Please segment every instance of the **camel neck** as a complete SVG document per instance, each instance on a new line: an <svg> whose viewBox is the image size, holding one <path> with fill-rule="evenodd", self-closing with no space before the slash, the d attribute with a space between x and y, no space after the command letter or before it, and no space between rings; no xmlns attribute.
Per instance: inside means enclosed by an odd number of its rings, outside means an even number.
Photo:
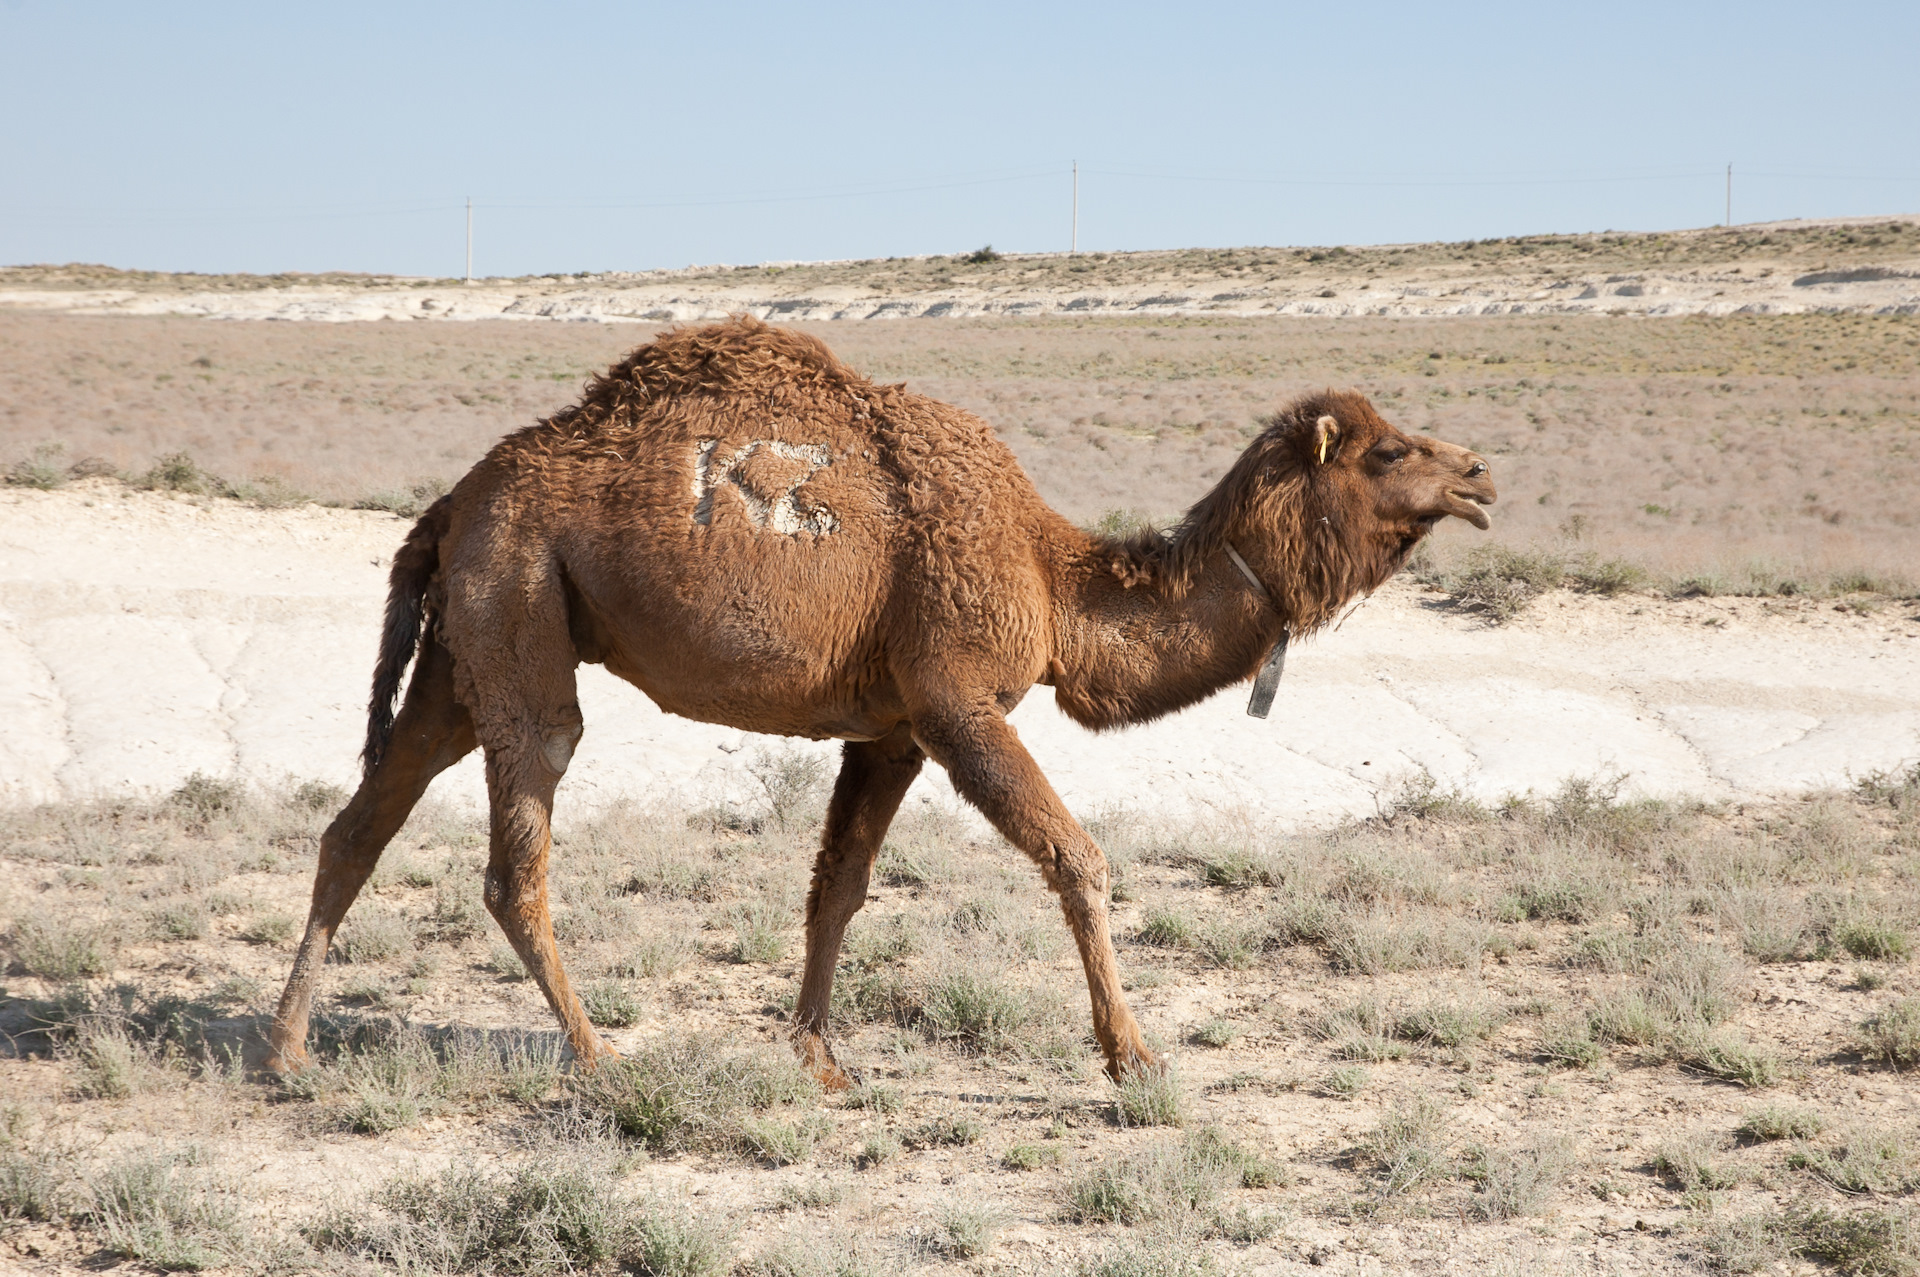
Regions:
<svg viewBox="0 0 1920 1277"><path fill-rule="evenodd" d="M1231 542L1222 542L1222 549L1230 561L1252 588L1256 595L1277 611L1272 594Z"/></svg>
<svg viewBox="0 0 1920 1277"><path fill-rule="evenodd" d="M1094 544L1070 566L1056 598L1056 641L1052 672L1057 704L1078 722L1096 728L1146 721L1179 710L1253 674L1285 630L1279 603L1237 551L1215 555L1186 582L1156 579L1123 584L1102 545Z"/></svg>

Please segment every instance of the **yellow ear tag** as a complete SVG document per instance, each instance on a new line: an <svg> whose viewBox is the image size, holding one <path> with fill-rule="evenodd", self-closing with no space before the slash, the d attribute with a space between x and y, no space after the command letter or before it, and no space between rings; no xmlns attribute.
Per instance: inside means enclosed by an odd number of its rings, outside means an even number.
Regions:
<svg viewBox="0 0 1920 1277"><path fill-rule="evenodd" d="M1330 435L1323 433L1319 441L1318 462L1322 465L1326 464L1329 449L1332 439Z"/></svg>

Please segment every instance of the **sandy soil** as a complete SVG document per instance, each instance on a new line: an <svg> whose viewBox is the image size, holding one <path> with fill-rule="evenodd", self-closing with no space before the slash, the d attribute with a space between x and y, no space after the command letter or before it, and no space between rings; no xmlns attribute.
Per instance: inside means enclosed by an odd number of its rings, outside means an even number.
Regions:
<svg viewBox="0 0 1920 1277"><path fill-rule="evenodd" d="M656 322L711 320L742 311L783 321L1074 314L1191 315L1439 316L1591 313L1665 315L1828 312L1920 313L1920 218L1781 223L1646 235L1544 236L1463 244L1066 255L1007 255L980 262L964 256L862 262L797 263L470 282L418 279L162 276L89 267L0 270L0 307L106 313L316 321L526 319Z"/></svg>
<svg viewBox="0 0 1920 1277"><path fill-rule="evenodd" d="M1158 724L1093 736L1056 713L1048 689L1036 688L1012 719L1066 800L1082 813L1120 804L1253 809L1279 821L1315 823L1372 812L1382 792L1420 771L1486 799L1551 788L1570 775L1624 774L1635 792L1721 797L1792 793L1920 758L1920 625L1913 603L1857 606L1796 600L1551 597L1499 629L1406 581L1395 581L1334 632L1296 646L1273 718L1249 719L1237 689ZM255 780L352 780L388 561L406 526L391 515L310 507L265 511L236 502L163 496L95 480L55 492L0 491L0 703L10 728L0 740L0 794L14 802L169 789L194 770ZM561 807L588 811L623 795L669 794L689 802L740 793L748 759L772 741L664 716L636 691L590 666L580 678L588 731L561 791ZM482 793L477 757L440 779L437 791L471 805ZM945 780L932 772L919 782L918 802L945 794Z"/></svg>

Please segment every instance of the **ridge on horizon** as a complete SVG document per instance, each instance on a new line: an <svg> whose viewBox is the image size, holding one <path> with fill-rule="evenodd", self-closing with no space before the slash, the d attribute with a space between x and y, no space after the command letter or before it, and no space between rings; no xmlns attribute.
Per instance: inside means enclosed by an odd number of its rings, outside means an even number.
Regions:
<svg viewBox="0 0 1920 1277"><path fill-rule="evenodd" d="M1920 225L1920 213L1794 219L1656 230L1605 230L1573 232L1540 232L1478 239L1329 244L1247 245L1069 251L992 250L992 257L978 256L988 249L878 257L803 259L771 259L757 263L692 263L683 267L544 272L513 275L441 276L344 269L275 271L268 273L237 271L166 271L88 262L0 264L0 289L26 274L44 274L48 284L84 274L91 285L106 282L101 277L131 277L125 282L192 281L267 281L386 284L494 284L542 281L647 281L760 272L777 275L789 272L941 263L987 268L1000 263L1143 262L1241 255L1342 255L1362 258L1397 254L1509 248L1520 254L1534 248L1573 247L1585 244L1631 245L1669 239L1730 239L1734 237L1883 226L1899 231Z"/></svg>

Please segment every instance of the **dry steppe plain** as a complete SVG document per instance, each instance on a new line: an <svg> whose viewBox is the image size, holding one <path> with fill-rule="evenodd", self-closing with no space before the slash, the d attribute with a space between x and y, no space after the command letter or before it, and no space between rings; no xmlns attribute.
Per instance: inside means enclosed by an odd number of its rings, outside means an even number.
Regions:
<svg viewBox="0 0 1920 1277"><path fill-rule="evenodd" d="M560 1060L546 1009L479 904L485 831L463 806L430 799L389 852L324 972L315 1070L293 1087L258 1074L259 1039L303 913L317 836L342 794L322 779L239 786L214 773L155 790L13 808L0 817L0 915L6 927L0 1070L0 1266L27 1271L556 1271L604 1266L676 1274L1391 1272L1915 1272L1920 1161L1920 1008L1909 958L1920 927L1920 774L1901 764L1808 794L1643 798L1595 774L1502 801L1404 775L1368 818L1297 830L1219 794L1201 815L1130 803L1082 812L1117 864L1115 923L1133 1000L1174 1071L1123 1090L1097 1072L1072 945L1030 865L949 807L916 801L891 837L842 965L836 1008L861 1089L825 1097L791 1074L782 1043L798 967L798 915L825 782L816 754L753 746L747 785L699 801L641 791L560 824L551 882L564 953L626 1063L583 1077ZM1542 274L1763 277L1807 313L1647 315L1646 291L1547 314L1037 317L813 327L855 365L982 412L1057 506L1084 522L1174 515L1224 469L1264 412L1304 388L1357 384L1397 422L1482 449L1503 486L1495 533L1510 550L1644 572L1595 576L1616 598L1550 593L1556 638L1578 643L1586 607L1688 633L1812 624L1893 646L1911 643L1920 328L1895 296L1913 252L1911 224L1401 250L1406 288L1544 256ZM495 436L556 408L650 330L631 324L226 324L174 314L188 295L437 295L444 282L131 280L66 269L0 280L0 459L71 507L108 471L155 490L101 501L281 505L309 496L405 512L464 469ZM1106 270L1113 295L1168 283L1122 271L1280 273L1307 297L1377 286L1393 250L1279 258L905 263L891 286L875 264L763 269L742 284L924 293L958 270ZM1490 626L1492 614L1431 595L1452 626ZM1427 575L1441 583L1466 546L1451 533Z"/></svg>

